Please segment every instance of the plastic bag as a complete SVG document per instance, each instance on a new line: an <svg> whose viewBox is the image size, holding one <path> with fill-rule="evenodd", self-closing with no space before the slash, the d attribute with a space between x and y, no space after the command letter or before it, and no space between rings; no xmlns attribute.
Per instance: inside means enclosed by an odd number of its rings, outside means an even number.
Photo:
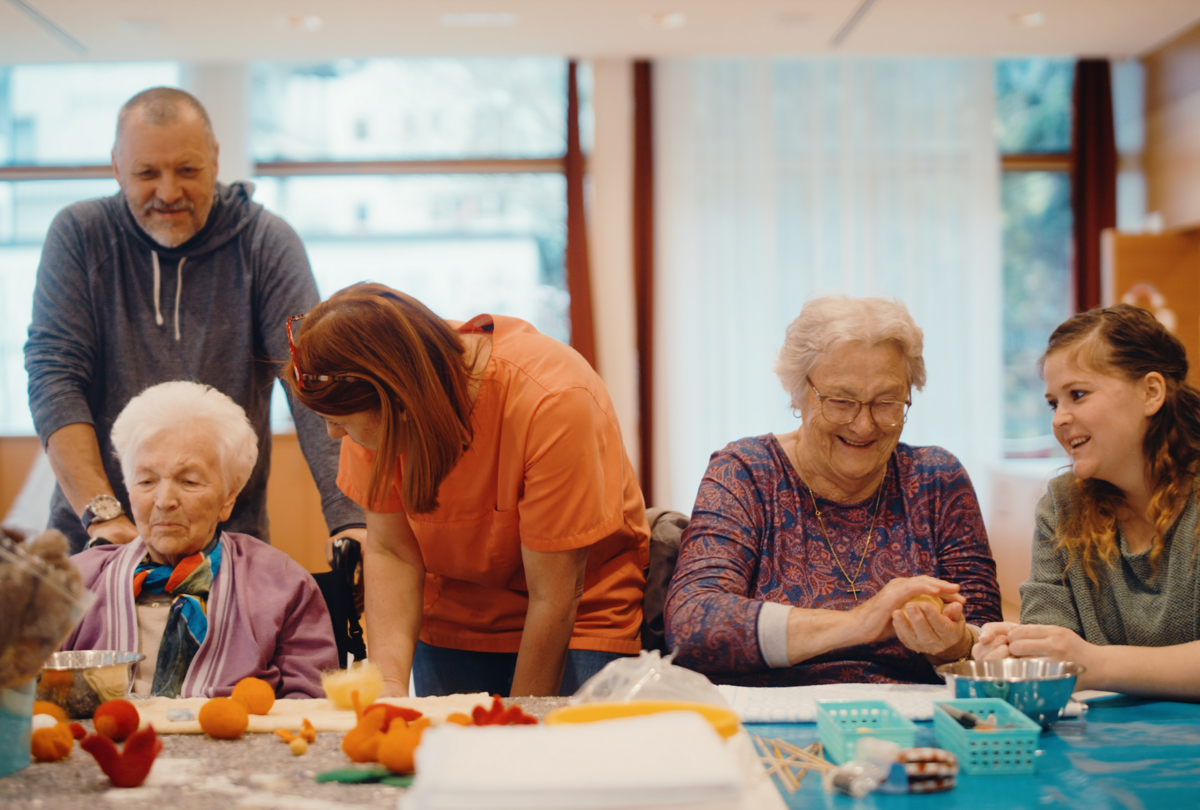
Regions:
<svg viewBox="0 0 1200 810"><path fill-rule="evenodd" d="M673 664L673 655L661 656L658 650L643 651L636 657L622 658L612 661L582 685L569 701L573 704L604 702L623 702L641 700L685 701L729 706L717 687L702 674Z"/></svg>

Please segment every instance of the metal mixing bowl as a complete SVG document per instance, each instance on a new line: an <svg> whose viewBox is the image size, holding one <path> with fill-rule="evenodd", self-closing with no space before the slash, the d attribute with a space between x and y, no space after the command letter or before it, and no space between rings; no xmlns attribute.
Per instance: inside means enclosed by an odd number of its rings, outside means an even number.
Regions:
<svg viewBox="0 0 1200 810"><path fill-rule="evenodd" d="M52 702L62 707L70 717L89 718L100 704L108 700L127 697L132 683L134 665L145 658L143 653L114 651L70 651L53 653L45 662L38 679L36 698Z"/></svg>
<svg viewBox="0 0 1200 810"><path fill-rule="evenodd" d="M937 670L954 688L956 698L999 698L1010 704L1046 729L1059 719L1071 696L1078 675L1084 672L1086 668L1076 663L1043 658L1009 658L996 660L956 662L939 666Z"/></svg>

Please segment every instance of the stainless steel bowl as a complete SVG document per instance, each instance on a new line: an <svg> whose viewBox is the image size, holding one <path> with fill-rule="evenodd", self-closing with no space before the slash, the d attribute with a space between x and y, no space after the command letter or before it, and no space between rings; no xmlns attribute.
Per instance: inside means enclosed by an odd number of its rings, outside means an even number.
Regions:
<svg viewBox="0 0 1200 810"><path fill-rule="evenodd" d="M114 651L69 651L53 653L43 665L38 681L36 699L57 703L73 718L90 718L100 704L108 700L127 697L132 683L134 665L145 658L143 653Z"/></svg>
<svg viewBox="0 0 1200 810"><path fill-rule="evenodd" d="M1071 696L1078 675L1086 671L1085 667L1076 663L1043 658L1010 658L984 661L964 661L938 666L937 670L954 688L956 698L999 698L1010 704L1046 729L1059 719Z"/></svg>

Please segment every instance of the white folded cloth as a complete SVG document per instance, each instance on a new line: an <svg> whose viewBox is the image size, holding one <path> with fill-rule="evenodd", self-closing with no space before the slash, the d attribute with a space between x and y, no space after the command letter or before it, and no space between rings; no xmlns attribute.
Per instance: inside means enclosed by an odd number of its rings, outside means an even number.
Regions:
<svg viewBox="0 0 1200 810"><path fill-rule="evenodd" d="M808 686L759 688L724 685L718 687L730 706L744 723L816 723L816 700L883 700L909 720L932 720L934 702L956 699L951 685L846 683ZM1087 708L1082 704L1072 699L1064 710L1063 717L1078 716Z"/></svg>
<svg viewBox="0 0 1200 810"><path fill-rule="evenodd" d="M610 808L735 808L743 789L744 772L724 741L700 715L689 711L576 724L490 727L459 727L452 724L427 729L416 754L416 777L411 788L399 799L402 810L600 810Z"/></svg>

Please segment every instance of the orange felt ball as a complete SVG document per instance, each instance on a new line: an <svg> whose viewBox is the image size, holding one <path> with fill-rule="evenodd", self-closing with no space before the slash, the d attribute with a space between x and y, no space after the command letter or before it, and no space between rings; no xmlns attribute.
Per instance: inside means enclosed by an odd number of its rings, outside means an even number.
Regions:
<svg viewBox="0 0 1200 810"><path fill-rule="evenodd" d="M198 720L202 730L211 737L219 739L236 739L244 733L249 724L249 716L245 707L240 703L229 698L213 698L204 704L199 711Z"/></svg>
<svg viewBox="0 0 1200 810"><path fill-rule="evenodd" d="M65 710L58 705L49 701L36 700L33 705L32 714L44 714L52 716L56 721L66 723L70 722Z"/></svg>
<svg viewBox="0 0 1200 810"><path fill-rule="evenodd" d="M446 722L464 726L469 726L473 724L472 718L465 714L456 712L451 714L446 717Z"/></svg>
<svg viewBox="0 0 1200 810"><path fill-rule="evenodd" d="M67 724L61 722L52 727L38 729L31 734L31 756L40 761L56 761L66 758L72 751L74 744L74 738Z"/></svg>
<svg viewBox="0 0 1200 810"><path fill-rule="evenodd" d="M123 699L114 699L101 704L96 710L93 716L93 722L96 732L103 735L116 742L121 742L137 730L140 720L138 712L131 702Z"/></svg>
<svg viewBox="0 0 1200 810"><path fill-rule="evenodd" d="M266 715L272 707L276 698L274 689L266 682L260 679L252 677L247 677L240 680L235 686L230 697L244 706L249 714Z"/></svg>
<svg viewBox="0 0 1200 810"><path fill-rule="evenodd" d="M419 746L424 729L429 724L407 724L401 718L392 722L387 733L378 746L377 755L379 763L393 772L402 773L413 773L415 769L415 750Z"/></svg>

